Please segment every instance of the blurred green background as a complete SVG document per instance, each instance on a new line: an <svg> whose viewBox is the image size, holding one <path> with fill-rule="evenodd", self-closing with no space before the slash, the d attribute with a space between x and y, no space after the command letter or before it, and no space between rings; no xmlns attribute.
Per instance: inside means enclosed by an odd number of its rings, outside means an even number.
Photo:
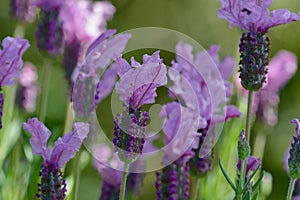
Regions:
<svg viewBox="0 0 300 200"><path fill-rule="evenodd" d="M217 17L217 11L221 4L216 0L206 1L208 0L111 0L112 4L116 7L116 12L113 18L108 24L108 28L115 28L120 32L139 27L162 27L172 29L183 33L198 41L205 49L214 44L221 45L221 56L230 55L238 58L237 49L241 33L237 28L229 29L228 22ZM281 99L279 107L279 120L272 133L268 136L263 165L264 169L272 173L273 177L273 190L271 196L267 199L276 200L280 200L285 199L289 179L283 168L283 158L290 144L291 136L294 132L294 127L288 123L294 117L300 118L300 91L299 86L300 72L299 69L297 73L283 89L280 95ZM47 109L47 114L46 125L57 133L62 133L69 94L69 87L67 83L64 79L64 73L61 66L61 56L54 60L55 66L50 75L51 84ZM268 34L271 40L271 56L280 50L285 49L291 51L300 57L300 22L295 22L288 25L272 28ZM82 172L82 177L79 189L79 199L98 199L100 191L100 178L89 163ZM9 0L0 0L0 40L6 36L13 35L16 24L16 20L10 16L9 9ZM26 31L25 38L30 39L31 47L24 56L24 61L30 61L37 66L40 74L44 65L42 56L37 50L35 46L34 35L36 28L36 22L26 26ZM155 199L155 193L154 182L155 178L154 173L149 173L144 183L143 196L141 199ZM295 0L289 1L274 0L271 9L287 8L294 12L300 12L300 2ZM108 112L102 114L106 116L103 122L107 129L112 128L112 115ZM110 103L109 97L100 105L104 107ZM226 136L224 133L220 141L226 141ZM241 119L234 121L242 124L243 115ZM165 60L171 60L172 58L166 56ZM237 135L239 133L229 133ZM221 180L225 183L225 178Z"/></svg>

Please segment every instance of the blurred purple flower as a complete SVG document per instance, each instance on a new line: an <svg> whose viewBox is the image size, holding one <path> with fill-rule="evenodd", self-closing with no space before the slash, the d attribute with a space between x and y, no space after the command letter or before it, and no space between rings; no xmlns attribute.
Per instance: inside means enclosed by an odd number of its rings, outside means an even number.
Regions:
<svg viewBox="0 0 300 200"><path fill-rule="evenodd" d="M117 155L112 152L108 145L99 145L94 148L93 153L94 157L93 164L94 168L98 171L102 178L102 187L101 191L102 191L100 199L106 200L107 199L113 199L117 200L119 197L120 186L122 177L122 171L115 170L116 168L120 169L124 169L124 163L119 160ZM127 192L132 192L139 196L140 193L140 188L143 182L144 177L144 173L133 173L131 172L128 174L126 188L127 186ZM146 169L142 161L138 160L130 165L129 171L133 170L136 171L142 171ZM135 167L137 169L131 169Z"/></svg>
<svg viewBox="0 0 300 200"><path fill-rule="evenodd" d="M157 200L162 200L166 199L173 200L188 200L189 196L189 166L184 163L181 163L175 162L163 168L162 172L156 172L156 180L155 184L156 192L156 196Z"/></svg>
<svg viewBox="0 0 300 200"><path fill-rule="evenodd" d="M63 27L65 42L64 61L64 65L66 72L66 79L70 80L73 71L77 64L82 58L83 53L87 47L98 36L106 30L106 21L111 19L115 11L114 7L111 3L106 1L93 3L85 0L81 1L71 0L67 1L61 9L60 13L60 17L63 22Z"/></svg>
<svg viewBox="0 0 300 200"><path fill-rule="evenodd" d="M169 140L167 143L178 145L173 147L178 159L181 152L186 158L184 162L188 161L191 171L196 172L192 175L200 176L210 169L212 158L212 153L209 153L213 147L216 135L215 128L215 123L221 123L233 117L239 117L241 113L234 105L226 106L232 93L232 85L228 80L234 68L234 59L230 57L225 57L221 62L218 55L220 47L212 45L208 51L202 51L194 55L192 52L193 49L191 45L179 42L176 47L176 62L174 61L168 73L170 78L174 83L170 88L170 97L176 98L178 102L165 105L164 109L168 108L165 116L161 113L161 117L165 117L165 122L163 129L165 133L165 137ZM185 146L187 141L192 141L189 146ZM178 126L181 126L181 131L176 130ZM166 156L170 157L171 153L166 152ZM182 134L179 138L175 132ZM187 138L184 142L181 138ZM181 109L181 117L179 115Z"/></svg>
<svg viewBox="0 0 300 200"><path fill-rule="evenodd" d="M156 89L159 87L167 84L166 67L162 61L159 55L159 51L156 51L152 56L146 55L143 56L143 65L134 60L134 58L131 59L131 63L132 67L122 58L115 60L121 70L119 70L120 81L116 85L116 92L120 94L120 98L126 106L132 105L134 108L138 108L145 104L150 104L155 102L156 93Z"/></svg>
<svg viewBox="0 0 300 200"><path fill-rule="evenodd" d="M19 83L17 91L16 100L16 104L23 108L28 112L33 112L35 111L36 103L36 99L38 94L38 90L37 81L38 75L35 67L32 63L28 62L25 62L19 79Z"/></svg>
<svg viewBox="0 0 300 200"><path fill-rule="evenodd" d="M34 154L39 154L43 157L44 161L41 167L41 183L37 185L40 187L36 196L42 199L64 199L66 191L66 183L62 175L61 169L65 163L66 163L75 156L75 154L79 149L84 139L86 138L89 131L89 124L85 123L78 122L74 124L73 131L63 136L63 138L58 138L54 145L53 149L47 148L47 142L51 134L51 132L45 126L45 125L36 118L31 118L33 119L28 119L28 122L23 124L23 128L27 131L32 135L30 142Z"/></svg>
<svg viewBox="0 0 300 200"><path fill-rule="evenodd" d="M36 13L36 9L35 8L32 4L32 2L35 0L11 0L10 3L10 8L11 12L17 19L21 21L32 22L34 21Z"/></svg>
<svg viewBox="0 0 300 200"><path fill-rule="evenodd" d="M252 108L252 112L255 113L258 118L266 125L270 126L274 126L277 122L277 113L278 105L280 100L279 93L281 88L285 86L285 85L292 77L295 73L297 69L297 60L296 56L292 53L286 50L282 50L277 53L277 55L272 58L270 63L268 67L269 68L268 73L266 77L267 81L263 88L254 94L254 100ZM246 95L246 91L242 88L237 78L236 83L242 94Z"/></svg>
<svg viewBox="0 0 300 200"><path fill-rule="evenodd" d="M272 0L228 0L219 0L222 4L222 8L219 9L218 13L218 17L225 19L230 23L230 27L237 26L246 31L247 32L261 32L259 31L268 32L269 28L282 24L286 24L296 20L300 20L300 13L296 14L291 12L287 9L283 9L275 10L270 12L268 8L269 8L272 3Z"/></svg>
<svg viewBox="0 0 300 200"><path fill-rule="evenodd" d="M20 74L19 72L20 70L23 65L22 57L24 53L29 47L30 46L28 40L19 38L6 37L2 42L2 43L0 47L0 68L1 66L0 75L0 130L2 127L2 121L3 109L4 99L3 95L1 91L1 87L6 86L10 86L14 85L16 80Z"/></svg>
<svg viewBox="0 0 300 200"><path fill-rule="evenodd" d="M38 0L33 3L33 4L40 8L41 8L41 15L40 19L36 33L37 46L40 50L44 50L46 51L51 55L55 55L60 54L62 49L63 37L62 22L60 18L59 19L59 14L62 7L65 3L65 0Z"/></svg>
<svg viewBox="0 0 300 200"><path fill-rule="evenodd" d="M73 78L72 76L73 84L72 91L71 100L74 104L75 113L79 117L83 119L87 119L95 110L98 103L109 94L115 83L116 72L114 64L109 68L105 71L103 75L100 79L98 78L100 71L105 69L110 63L113 59L119 56L125 48L127 42L130 37L130 34L120 34L113 36L116 30L108 30L100 35L89 47L86 54L83 64L78 64L73 73Z"/></svg>
<svg viewBox="0 0 300 200"><path fill-rule="evenodd" d="M247 159L246 166L246 177L250 176L249 175L250 170L251 171L255 171L260 165L261 163L260 159L253 156L249 156ZM237 165L238 170L241 171L242 160L240 158Z"/></svg>

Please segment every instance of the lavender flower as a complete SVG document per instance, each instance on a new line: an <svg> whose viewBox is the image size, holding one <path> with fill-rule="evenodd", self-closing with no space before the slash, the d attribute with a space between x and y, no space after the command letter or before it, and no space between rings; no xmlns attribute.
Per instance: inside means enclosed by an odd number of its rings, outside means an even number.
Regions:
<svg viewBox="0 0 300 200"><path fill-rule="evenodd" d="M96 108L100 101L108 95L113 87L115 83L116 73L116 69L113 65L108 69L104 73L100 80L98 78L100 71L104 69L109 65L113 58L120 56L125 47L130 36L129 34L120 34L113 36L116 30L108 30L100 35L89 47L85 56L85 61L81 64L77 65L73 74L73 79L72 95L71 100L74 104L75 114L80 118L85 119L89 118Z"/></svg>
<svg viewBox="0 0 300 200"><path fill-rule="evenodd" d="M111 19L115 11L115 9L111 3L106 1L102 2L92 2L84 0L85 1L70 0L61 8L60 17L63 22L63 28L65 41L64 60L64 65L66 73L66 79L70 81L73 71L77 64L82 58L83 53L88 45L98 36L105 31L106 27L106 21Z"/></svg>
<svg viewBox="0 0 300 200"><path fill-rule="evenodd" d="M292 122L291 123L296 125L295 130L296 134L297 135L293 137L294 140L292 144L291 143L291 148L289 152L290 152L290 156L288 160L289 172L290 177L294 179L300 178L300 139L300 123L298 119L294 119L290 121Z"/></svg>
<svg viewBox="0 0 300 200"><path fill-rule="evenodd" d="M101 200L118 200L119 196L121 180L122 176L122 172L115 169L117 167L123 168L124 164L120 161L116 155L113 155L113 153L107 145L99 145L94 148L93 152L94 156L93 164L101 176L102 177ZM144 175L143 173L129 173L127 179L127 183L126 188L127 192L130 192L136 195L140 195L140 188L143 183ZM139 168L139 172L142 168L144 169L145 167L142 161L138 160L136 162L132 163L129 170L135 170L132 168ZM110 166L103 164L109 162Z"/></svg>
<svg viewBox="0 0 300 200"><path fill-rule="evenodd" d="M59 17L59 13L61 8L64 4L64 0L37 0L34 4L41 9L41 16L36 33L37 46L40 50L44 50L46 51L51 55L56 55L60 53L62 49L63 37L62 22Z"/></svg>
<svg viewBox="0 0 300 200"><path fill-rule="evenodd" d="M240 77L242 86L246 89L256 91L260 89L264 84L267 71L266 67L269 63L269 53L270 45L269 38L264 34L268 32L269 28L282 24L286 24L296 20L300 20L300 15L293 13L286 9L281 9L270 12L268 8L272 4L272 0L259 1L255 0L246 1L234 0L220 0L222 7L218 12L218 17L223 18L229 21L230 27L237 26L244 30L239 47L241 56L240 65Z"/></svg>
<svg viewBox="0 0 300 200"><path fill-rule="evenodd" d="M247 157L246 168L246 178L249 177L250 174L248 173L251 171L253 172L254 171L259 167L261 162L260 159L257 158L253 156L249 156ZM238 170L241 171L242 161L240 158L237 165Z"/></svg>
<svg viewBox="0 0 300 200"><path fill-rule="evenodd" d="M272 58L268 67L269 68L268 73L266 77L266 84L259 91L254 94L254 101L252 107L252 113L256 113L257 118L265 125L270 127L274 126L277 122L277 112L279 101L280 101L279 96L280 89L285 86L285 85L291 78L295 73L297 69L297 60L296 56L292 53L285 50L281 50ZM245 95L246 91L245 92L238 82L237 85L241 92Z"/></svg>
<svg viewBox="0 0 300 200"><path fill-rule="evenodd" d="M39 190L37 194L37 198L46 199L65 199L66 187L66 183L62 175L61 169L65 163L67 163L75 154L79 149L83 141L86 137L89 131L89 126L87 123L83 123L79 122L74 124L73 132L67 134L62 138L58 138L54 145L53 149L47 148L47 142L51 134L51 133L37 118L28 119L28 122L23 124L23 128L27 131L31 133L32 136L30 140L30 144L32 145L32 150L34 154L38 154L42 156L44 160L41 167L41 183L37 185L39 186Z"/></svg>
<svg viewBox="0 0 300 200"><path fill-rule="evenodd" d="M142 105L147 104L154 103L156 95L156 89L161 86L165 85L167 82L166 71L166 67L163 63L159 55L159 50L150 56L145 54L143 57L143 64L139 63L132 58L131 61L132 68L125 59L119 58L115 61L119 66L118 73L120 77L120 81L116 85L116 92L120 94L120 98L124 103L125 108L124 112L115 119L114 137L113 141L119 154L120 159L123 161L129 161L131 162L137 159L138 154L142 153L148 116L148 113L142 111Z"/></svg>
<svg viewBox="0 0 300 200"><path fill-rule="evenodd" d="M168 167L163 168L162 172L157 172L156 174L156 178L157 178L155 183L157 200L187 200L189 196L189 166L183 163L180 163L176 162L172 164L167 166Z"/></svg>
<svg viewBox="0 0 300 200"><path fill-rule="evenodd" d="M19 80L19 84L17 89L17 93L15 101L17 105L24 109L28 112L35 112L37 94L38 94L37 78L38 78L37 72L35 66L31 63L26 61L22 70L21 73Z"/></svg>
<svg viewBox="0 0 300 200"><path fill-rule="evenodd" d="M240 116L239 110L234 106L223 106L228 102L229 98L232 94L232 85L228 80L234 68L234 60L230 57L226 57L220 62L218 54L220 48L217 46L211 46L208 52L203 51L198 53L195 55L192 54L192 46L179 42L176 48L176 62L173 62L169 71L169 75L174 84L171 88L174 97L183 100L183 105L192 110L193 113L199 113L199 117L192 116L191 119L197 120L196 130L191 130L194 135L197 134L197 139L194 144L190 147L190 151L194 155L189 162L192 175L201 176L210 169L213 155L210 153L216 136L215 129L215 125L231 118ZM215 94L212 99L211 94ZM225 94L221 94L223 90ZM196 97L192 97L193 93ZM190 90L188 85L192 88ZM214 70L216 65L217 69Z"/></svg>
<svg viewBox="0 0 300 200"><path fill-rule="evenodd" d="M34 6L32 4L34 0L11 0L10 3L10 8L11 12L18 20L23 21L29 22L33 22L35 18L36 10Z"/></svg>
<svg viewBox="0 0 300 200"><path fill-rule="evenodd" d="M4 100L3 95L1 92L1 87L6 86L11 86L15 84L15 80L19 75L19 71L21 68L23 64L22 57L23 54L29 47L30 46L27 40L19 38L6 37L2 42L2 50L0 47L0 65L1 69L0 74L0 130L2 127L2 114Z"/></svg>

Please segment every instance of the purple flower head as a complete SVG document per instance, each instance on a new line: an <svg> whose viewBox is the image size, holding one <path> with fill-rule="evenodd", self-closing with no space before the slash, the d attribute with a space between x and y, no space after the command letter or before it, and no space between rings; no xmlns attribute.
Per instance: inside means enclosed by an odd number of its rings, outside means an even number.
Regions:
<svg viewBox="0 0 300 200"><path fill-rule="evenodd" d="M155 183L156 193L157 200L169 199L172 200L178 200L176 199L187 200L189 197L189 167L183 163L178 163L176 162L171 164L164 168L163 168L162 172L157 172L156 174L156 178L157 178Z"/></svg>
<svg viewBox="0 0 300 200"><path fill-rule="evenodd" d="M29 22L33 22L35 18L36 10L32 3L35 0L11 0L10 3L10 9L12 14L19 20Z"/></svg>
<svg viewBox="0 0 300 200"><path fill-rule="evenodd" d="M72 96L71 100L74 104L74 108L77 116L83 118L87 118L93 113L98 103L109 94L115 83L114 79L116 78L116 68L115 64L105 71L100 79L98 78L100 71L104 69L109 65L113 58L117 57L121 54L125 47L130 36L129 34L120 34L113 36L116 30L108 30L100 35L89 47L86 54L84 63L77 65L73 73L72 77L73 83L72 92Z"/></svg>
<svg viewBox="0 0 300 200"><path fill-rule="evenodd" d="M24 52L28 49L30 45L29 46L28 40L22 39L18 37L17 38L7 37L2 41L2 45L0 47L0 68L1 66L0 75L0 130L2 127L2 119L3 111L4 97L2 93L1 88L3 86L11 86L15 84L16 79L20 75L19 71L23 65L22 57Z"/></svg>
<svg viewBox="0 0 300 200"><path fill-rule="evenodd" d="M76 0L68 0L61 9L60 16L63 22L63 27L65 39L67 43L71 42L75 39L86 45L87 45L94 40L102 33L106 30L106 22L111 19L115 11L114 7L111 3L107 1L99 2L95 2L93 3L89 1L85 0L78 1Z"/></svg>
<svg viewBox="0 0 300 200"><path fill-rule="evenodd" d="M266 77L266 84L258 91L254 95L254 100L252 108L252 112L255 113L258 118L265 124L269 126L274 126L277 122L277 113L278 105L280 100L279 95L280 90L292 77L295 73L297 69L297 60L296 56L292 53L286 50L282 50L277 53L277 55L272 58L268 67L268 73ZM236 81L236 83L242 94L246 95L246 91L241 86L241 84Z"/></svg>
<svg viewBox="0 0 300 200"><path fill-rule="evenodd" d="M212 123L225 121L231 118L229 117L237 117L241 114L235 106L231 106L227 109L225 105L229 100L229 98L232 94L232 85L228 80L234 69L234 59L231 57L225 57L221 62L219 59L219 46L211 46L208 51L202 51L194 55L192 53L192 46L188 44L184 44L183 42L179 42L176 47L176 62L173 62L172 67L177 72L178 76L174 76L169 70L169 76L174 83L173 92L178 96L185 99L185 95L179 94L182 90L183 84L178 80L182 79L178 75L182 74L183 78L187 80L193 89L193 93L197 96L197 102L201 114L200 121L206 120L206 123L200 122L199 125L199 129L206 127L208 122ZM221 92L225 91L225 95ZM225 113L222 111L229 111ZM215 94L212 97L211 94ZM219 113L224 113L223 115ZM188 102L189 100L184 101Z"/></svg>
<svg viewBox="0 0 300 200"><path fill-rule="evenodd" d="M116 85L116 92L120 94L120 98L126 106L132 105L134 108L138 108L145 104L150 104L155 102L156 93L156 89L159 87L167 84L167 78L166 74L167 72L166 67L162 61L159 55L159 51L157 51L151 55L143 55L143 65L134 60L134 58L131 59L131 63L132 67L122 58L117 59L116 61L119 66L119 71L120 81Z"/></svg>
<svg viewBox="0 0 300 200"><path fill-rule="evenodd" d="M247 32L261 32L259 31L267 32L269 28L282 24L286 24L296 20L300 20L300 16L296 14L291 12L287 9L283 9L275 10L270 12L268 8L269 8L272 3L272 0L219 0L222 4L222 8L219 9L218 13L218 17L225 19L229 22L230 26L231 27L235 26L239 27Z"/></svg>
<svg viewBox="0 0 300 200"><path fill-rule="evenodd" d="M16 104L23 108L28 112L34 112L36 105L36 100L38 93L37 79L38 77L36 69L34 65L29 62L25 62L19 79L19 83L17 91L16 100L15 99Z"/></svg>
<svg viewBox="0 0 300 200"><path fill-rule="evenodd" d="M47 148L47 142L51 134L49 130L45 125L36 118L31 118L33 119L28 119L28 122L23 124L23 127L26 131L30 132L32 136L30 140L30 144L32 145L32 149L33 153L41 155L44 159L44 163L50 163L60 168L72 158L73 158L75 154L79 149L83 141L86 137L89 131L89 125L86 123L77 122L74 125L73 131L65 135L61 138L58 138L54 145L53 149Z"/></svg>
<svg viewBox="0 0 300 200"><path fill-rule="evenodd" d="M30 46L28 40L19 38L6 37L2 42L2 48L0 48L0 65L1 69L0 74L0 87L5 86L10 86L15 84L15 79L20 75L19 71L23 65L22 57L24 53L29 47Z"/></svg>
<svg viewBox="0 0 300 200"><path fill-rule="evenodd" d="M247 176L251 175L249 173L250 171L254 171L259 167L261 163L260 159L257 158L253 156L249 156L247 159L246 166L246 176ZM238 170L241 171L242 160L240 158L237 165Z"/></svg>
<svg viewBox="0 0 300 200"><path fill-rule="evenodd" d="M115 11L115 9L110 2L97 2L93 3L85 0L81 1L71 0L67 1L61 9L60 13L60 17L63 22L63 28L65 41L64 60L64 66L66 74L66 79L70 81L71 75L73 71L77 64L82 58L83 53L87 47L98 36L106 30L106 21L112 18Z"/></svg>

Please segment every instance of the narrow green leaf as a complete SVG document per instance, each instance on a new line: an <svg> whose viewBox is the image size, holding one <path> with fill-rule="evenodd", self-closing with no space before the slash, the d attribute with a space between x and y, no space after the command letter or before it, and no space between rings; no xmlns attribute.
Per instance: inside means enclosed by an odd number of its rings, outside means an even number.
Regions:
<svg viewBox="0 0 300 200"><path fill-rule="evenodd" d="M253 186L252 188L253 194L257 192L258 193L259 186L261 185L264 175L264 171L262 171L257 181Z"/></svg>
<svg viewBox="0 0 300 200"><path fill-rule="evenodd" d="M259 165L256 169L251 175L247 181L244 186L244 189L243 191L244 193L250 183L252 179L258 171L261 165Z"/></svg>
<svg viewBox="0 0 300 200"><path fill-rule="evenodd" d="M223 167L223 166L220 159L219 160L219 165L222 172L227 181L233 190L236 192L236 188L231 180L227 174L224 168Z"/></svg>

